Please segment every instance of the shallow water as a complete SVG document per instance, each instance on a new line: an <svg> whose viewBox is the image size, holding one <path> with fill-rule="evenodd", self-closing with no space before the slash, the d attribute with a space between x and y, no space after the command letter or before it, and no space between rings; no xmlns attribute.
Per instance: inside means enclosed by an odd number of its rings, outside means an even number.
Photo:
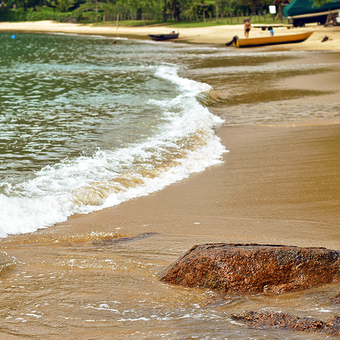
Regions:
<svg viewBox="0 0 340 340"><path fill-rule="evenodd" d="M211 106L211 111L224 119L224 124L230 126L254 124L261 125L270 125L291 124L306 121L339 120L340 114L338 94L339 88L338 82L340 66L338 53L326 52L307 52L271 51L263 52L259 49L255 52L240 52L236 55L231 53L217 53L201 63L197 60L188 71L186 75L200 81L204 81L213 87L216 98L206 103ZM313 75L323 75L324 80L320 83L315 82ZM306 82L300 83L300 77L309 77L310 81L306 87ZM318 101L319 96L328 96L329 100Z"/></svg>
<svg viewBox="0 0 340 340"><path fill-rule="evenodd" d="M168 263L169 259L175 259L182 249L170 249L165 245L173 243L174 239L156 234L153 239L103 247L94 245L92 241L101 239L106 235L93 234L49 239L34 236L13 238L8 248L18 245L25 252L29 244L32 253L39 254L36 259L32 258L3 275L0 282L2 297L2 323L0 330L3 338L14 336L18 338L50 338L123 339L134 337L140 339L299 339L326 339L335 337L316 334L275 329L263 330L250 329L242 322L232 320L229 314L242 310L265 310L290 312L295 315L312 317L325 320L331 316L339 314L339 306L330 302L338 293L339 285L328 285L298 293L292 293L279 296L260 294L250 294L220 297L217 293L204 289L191 289L163 284L158 281L158 273ZM50 243L53 251L47 253L44 243Z"/></svg>
<svg viewBox="0 0 340 340"><path fill-rule="evenodd" d="M330 285L280 296L257 294L224 297L205 289L190 289L162 284L158 279L159 273L196 243L237 241L241 238L226 238L223 232L191 228L185 235L155 227L153 236L116 243L107 240L134 236L148 227L137 219L127 228L110 219L105 227L100 223L80 222L78 232L68 231L60 225L35 232L37 228L64 220L71 214L96 210L155 191L220 161L226 146L222 146L213 131L221 124L227 126L312 124L336 120L339 116L338 81L332 87L312 83L306 88L299 84L299 76L325 76L325 81L339 74L339 54L333 53L295 52L258 49L245 52L233 49L204 47L181 44L119 40L115 50L111 38L24 34L14 42L9 39L10 35L1 34L5 53L1 54L2 75L13 74L1 78L2 173L1 202L2 234L20 234L2 238L0 290L2 299L0 337L6 339L127 339L132 337L138 339L329 339L337 337L275 329L250 329L244 324L230 319L230 313L246 310L274 310L326 320L333 315L339 315L339 305L331 302L339 293L339 285ZM255 222L247 221L247 227L253 231L241 239L251 242L257 232ZM329 235L334 226L322 226ZM294 221L303 230L305 221ZM335 170L324 162L326 172ZM325 96L329 99L318 103L318 99Z"/></svg>

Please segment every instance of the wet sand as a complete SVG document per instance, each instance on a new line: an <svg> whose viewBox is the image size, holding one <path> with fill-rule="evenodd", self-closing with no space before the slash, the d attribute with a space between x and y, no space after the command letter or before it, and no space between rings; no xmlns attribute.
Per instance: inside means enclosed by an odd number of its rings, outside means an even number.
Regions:
<svg viewBox="0 0 340 340"><path fill-rule="evenodd" d="M339 221L340 185L340 135L339 124L315 125L311 124L306 126L265 127L257 126L221 128L218 133L224 144L230 151L224 155L224 164L211 167L204 172L191 175L190 178L151 195L133 200L112 208L86 215L72 216L68 221L53 228L58 234L73 234L90 232L94 230L110 232L120 228L119 232L130 235L146 232L157 232L165 237L169 236L184 240L181 249L186 249L198 242L251 242L305 246L323 246L338 250L340 238ZM50 229L41 233L50 233Z"/></svg>

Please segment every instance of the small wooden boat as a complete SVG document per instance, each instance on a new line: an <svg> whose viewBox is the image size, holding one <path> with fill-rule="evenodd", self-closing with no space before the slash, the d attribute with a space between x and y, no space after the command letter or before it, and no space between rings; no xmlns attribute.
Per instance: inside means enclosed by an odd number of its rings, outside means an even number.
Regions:
<svg viewBox="0 0 340 340"><path fill-rule="evenodd" d="M242 48L245 47L250 47L270 45L281 44L297 43L302 42L307 39L311 36L313 32L305 32L307 33L292 34L290 35L272 36L253 38L249 38L241 39L235 36L231 42L226 44L228 47L232 43L236 47Z"/></svg>
<svg viewBox="0 0 340 340"><path fill-rule="evenodd" d="M153 40L157 41L161 41L168 40L177 39L179 35L179 33L178 33L172 32L174 33L166 34L161 34L153 35L149 34L149 37Z"/></svg>

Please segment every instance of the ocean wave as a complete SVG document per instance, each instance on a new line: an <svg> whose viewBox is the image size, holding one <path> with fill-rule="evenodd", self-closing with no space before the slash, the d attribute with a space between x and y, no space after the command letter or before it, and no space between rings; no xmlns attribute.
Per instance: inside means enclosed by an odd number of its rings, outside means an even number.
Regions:
<svg viewBox="0 0 340 340"><path fill-rule="evenodd" d="M162 65L157 67L154 76L164 80L171 91L175 88L178 94L175 98L161 99L148 99L158 109L163 118L155 134L134 144L112 150L97 150L93 155L70 158L53 165L46 166L34 174L34 178L16 183L0 182L0 236L4 237L10 234L28 233L64 221L70 216L77 213L87 213L119 204L130 199L150 194L187 177L192 173L202 171L209 166L222 162L222 154L226 151L212 128L223 121L212 113L197 100L203 94L212 91L209 85L180 77L175 66Z"/></svg>

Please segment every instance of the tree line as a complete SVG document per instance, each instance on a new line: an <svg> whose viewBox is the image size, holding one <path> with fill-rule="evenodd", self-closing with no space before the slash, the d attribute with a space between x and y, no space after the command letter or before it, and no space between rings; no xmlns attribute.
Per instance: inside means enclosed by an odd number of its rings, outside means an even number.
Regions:
<svg viewBox="0 0 340 340"><path fill-rule="evenodd" d="M0 0L0 21L39 20L45 20L47 19L63 21L87 21L134 20L149 20L162 22L171 21L198 21L207 18L216 18L216 22L224 16L247 16L251 17L256 14L261 15L265 14L268 10L269 5L276 4L282 10L281 3L287 3L287 0ZM314 0L316 6L335 0Z"/></svg>
<svg viewBox="0 0 340 340"><path fill-rule="evenodd" d="M9 13L14 11L24 13L24 12L46 12L49 10L55 12L71 14L73 18L81 19L87 17L91 18L91 21L106 20L116 20L118 15L120 20L137 20L172 21L198 20L203 18L216 18L233 15L247 15L251 16L268 10L268 5L273 4L273 0L0 0L0 11ZM3 14L0 20L3 20ZM36 17L40 16L36 13Z"/></svg>

